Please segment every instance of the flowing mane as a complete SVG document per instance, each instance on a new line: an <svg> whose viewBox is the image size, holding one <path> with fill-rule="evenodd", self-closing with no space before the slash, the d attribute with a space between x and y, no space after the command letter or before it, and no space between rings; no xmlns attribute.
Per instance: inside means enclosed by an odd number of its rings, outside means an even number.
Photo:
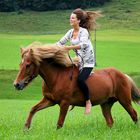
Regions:
<svg viewBox="0 0 140 140"><path fill-rule="evenodd" d="M73 63L70 59L68 55L68 48L67 50L65 46L60 46L53 44L44 44L40 42L33 42L33 43L29 45L25 48L23 50L25 51L22 51L22 56L30 51L30 55L32 56L34 62L38 65L39 65L42 60L46 58L53 58L56 63L63 65L67 67L71 66Z"/></svg>

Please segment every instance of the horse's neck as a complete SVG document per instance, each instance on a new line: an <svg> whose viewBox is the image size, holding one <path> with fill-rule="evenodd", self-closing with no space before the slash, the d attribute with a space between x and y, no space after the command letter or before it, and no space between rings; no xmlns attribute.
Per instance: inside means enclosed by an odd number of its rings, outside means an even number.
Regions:
<svg viewBox="0 0 140 140"><path fill-rule="evenodd" d="M47 64L41 64L40 67L40 71L39 72L40 76L44 79L44 81L50 85L51 86L54 80L54 79L56 76L55 70L49 65Z"/></svg>
<svg viewBox="0 0 140 140"><path fill-rule="evenodd" d="M44 80L48 87L49 88L53 88L54 84L56 83L57 77L62 75L63 77L63 74L64 70L60 68L58 68L54 66L50 63L41 63L40 68L39 75L40 73L40 75Z"/></svg>
<svg viewBox="0 0 140 140"><path fill-rule="evenodd" d="M64 80L65 78L64 83L66 79L69 80L71 79L69 78L73 75L74 77L75 73L77 76L78 69L74 68L73 70L72 66L70 69L70 67L68 68L56 66L52 64L48 63L42 63L40 66L40 71L39 73L40 75L44 80L49 89L53 89L54 86L58 84L58 82L61 82L59 81L63 82L63 78Z"/></svg>

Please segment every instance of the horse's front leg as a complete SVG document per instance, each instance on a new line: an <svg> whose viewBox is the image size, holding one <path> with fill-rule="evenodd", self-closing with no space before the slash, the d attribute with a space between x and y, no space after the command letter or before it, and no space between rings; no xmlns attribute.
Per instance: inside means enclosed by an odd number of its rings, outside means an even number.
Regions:
<svg viewBox="0 0 140 140"><path fill-rule="evenodd" d="M32 119L35 113L38 111L48 107L54 105L54 103L48 100L44 97L39 103L32 107L31 111L30 112L25 124L25 129L29 129L31 124Z"/></svg>
<svg viewBox="0 0 140 140"><path fill-rule="evenodd" d="M67 113L69 106L69 102L65 100L64 100L62 101L61 101L60 105L60 109L59 118L57 124L57 129L61 128L62 127Z"/></svg>

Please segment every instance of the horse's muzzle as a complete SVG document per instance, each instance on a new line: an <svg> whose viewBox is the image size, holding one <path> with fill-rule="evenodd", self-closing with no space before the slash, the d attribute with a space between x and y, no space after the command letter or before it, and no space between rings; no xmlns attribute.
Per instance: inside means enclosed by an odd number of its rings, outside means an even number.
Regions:
<svg viewBox="0 0 140 140"><path fill-rule="evenodd" d="M15 86L14 87L18 90L24 90L22 89L26 86L25 85L24 83L20 84L22 83L17 83L13 85Z"/></svg>
<svg viewBox="0 0 140 140"><path fill-rule="evenodd" d="M14 82L14 87L18 90L23 90L23 88L27 86L35 77L38 77L35 75L33 75L31 76L25 80L26 79L19 81L21 82L16 83L18 82Z"/></svg>

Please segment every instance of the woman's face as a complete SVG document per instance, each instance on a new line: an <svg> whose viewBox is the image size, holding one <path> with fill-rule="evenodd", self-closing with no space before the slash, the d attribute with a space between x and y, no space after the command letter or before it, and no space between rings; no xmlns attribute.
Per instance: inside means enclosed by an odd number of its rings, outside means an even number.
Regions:
<svg viewBox="0 0 140 140"><path fill-rule="evenodd" d="M80 20L78 20L76 14L72 13L70 17L70 25L73 26L78 26L76 25L80 26L79 25Z"/></svg>

